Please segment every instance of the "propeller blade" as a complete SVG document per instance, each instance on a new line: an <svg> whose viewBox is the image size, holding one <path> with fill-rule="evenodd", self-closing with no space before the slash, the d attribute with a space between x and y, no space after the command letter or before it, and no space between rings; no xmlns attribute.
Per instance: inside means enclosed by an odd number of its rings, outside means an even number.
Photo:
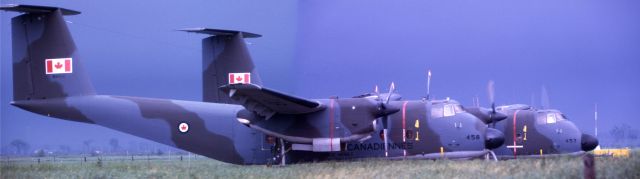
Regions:
<svg viewBox="0 0 640 179"><path fill-rule="evenodd" d="M595 118L595 136L597 139L598 133L597 127L598 121L598 116L597 103L595 103L594 120Z"/></svg>
<svg viewBox="0 0 640 179"><path fill-rule="evenodd" d="M395 90L395 86L394 82L392 82L390 87L389 92L387 95L387 97L385 103L388 104L392 95Z"/></svg>
<svg viewBox="0 0 640 179"><path fill-rule="evenodd" d="M387 130L388 124L388 114L386 114L383 118L383 133L384 137L385 153L385 157L389 156L388 155L388 134ZM393 93L395 90L395 86L394 82L392 82L390 87L389 92L387 95L387 98L384 105L382 106L385 106L385 109L388 109L387 105L389 104L390 98Z"/></svg>
<svg viewBox="0 0 640 179"><path fill-rule="evenodd" d="M383 120L383 134L385 150L385 157L389 156L388 155L388 134L387 129L388 123L387 125L388 120L388 116L384 116L382 120Z"/></svg>
<svg viewBox="0 0 640 179"><path fill-rule="evenodd" d="M547 109L550 108L549 99L548 93L546 88L543 84L541 91L541 104L543 109Z"/></svg>
<svg viewBox="0 0 640 179"><path fill-rule="evenodd" d="M430 87L431 75L431 71L429 68L427 75L428 79L426 80L428 80L427 83L427 95L426 99L430 99Z"/></svg>
<svg viewBox="0 0 640 179"><path fill-rule="evenodd" d="M495 97L494 99L495 94L494 83L493 81L489 81L487 89L488 93L489 100L491 103L492 108L495 113Z"/></svg>
<svg viewBox="0 0 640 179"><path fill-rule="evenodd" d="M385 101L380 101L379 104L379 114L382 118L383 128L384 141L385 149L385 157L388 156L388 115L392 114L398 111L400 109L389 104L390 100L391 97L395 90L395 86L394 82L392 82L389 89L389 93L387 94L386 99ZM376 93L377 91L378 87L376 85Z"/></svg>
<svg viewBox="0 0 640 179"><path fill-rule="evenodd" d="M489 99L491 103L491 110L489 113L489 118L487 121L491 123L492 127L495 127L496 123L507 118L507 115L501 113L496 111L495 100L495 94L494 81L490 80L487 87Z"/></svg>

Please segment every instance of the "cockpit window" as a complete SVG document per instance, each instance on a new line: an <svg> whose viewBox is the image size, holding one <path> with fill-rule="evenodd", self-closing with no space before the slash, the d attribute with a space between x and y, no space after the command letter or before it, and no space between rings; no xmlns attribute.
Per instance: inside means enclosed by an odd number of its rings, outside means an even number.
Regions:
<svg viewBox="0 0 640 179"><path fill-rule="evenodd" d="M447 103L444 107L444 112L443 116L446 117L455 115L454 105L448 104Z"/></svg>
<svg viewBox="0 0 640 179"><path fill-rule="evenodd" d="M559 121L565 120L567 119L566 116L561 113L555 112L539 112L537 116L537 123L540 124L551 124L556 123Z"/></svg>
<svg viewBox="0 0 640 179"><path fill-rule="evenodd" d="M431 110L431 117L433 118L437 118L453 116L457 114L457 113L461 113L465 112L461 105L457 104L448 104L444 103L446 104L434 104Z"/></svg>
<svg viewBox="0 0 640 179"><path fill-rule="evenodd" d="M556 123L557 119L556 121L556 117L555 113L547 113L546 122L548 124L552 123Z"/></svg>
<svg viewBox="0 0 640 179"><path fill-rule="evenodd" d="M458 104L456 105L454 105L455 111L457 113L461 113L465 112L464 108L460 105Z"/></svg>
<svg viewBox="0 0 640 179"><path fill-rule="evenodd" d="M434 118L438 118L443 117L443 105L433 105L432 109L431 110L431 117Z"/></svg>

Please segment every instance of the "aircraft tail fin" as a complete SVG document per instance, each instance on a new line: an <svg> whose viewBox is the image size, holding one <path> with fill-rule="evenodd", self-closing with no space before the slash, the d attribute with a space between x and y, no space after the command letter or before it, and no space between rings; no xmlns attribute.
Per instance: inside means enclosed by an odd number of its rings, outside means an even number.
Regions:
<svg viewBox="0 0 640 179"><path fill-rule="evenodd" d="M80 14L80 12L56 7L24 5L2 5L0 10L21 12L25 14L12 18L12 25L13 87L14 101L25 100L54 98L70 96L96 94L78 55L76 47L63 16Z"/></svg>
<svg viewBox="0 0 640 179"><path fill-rule="evenodd" d="M261 37L261 35L239 31L204 28L188 28L180 30L182 31L206 34L211 36L202 40L202 46L203 50L202 59L203 70L202 74L203 86L203 101L208 102L235 104L239 104L231 99L228 95L219 89L221 86L237 82L250 83L262 86L261 80L256 70L253 62L245 43L244 38L254 38ZM243 77L247 74L249 78ZM242 74L239 79L238 74Z"/></svg>

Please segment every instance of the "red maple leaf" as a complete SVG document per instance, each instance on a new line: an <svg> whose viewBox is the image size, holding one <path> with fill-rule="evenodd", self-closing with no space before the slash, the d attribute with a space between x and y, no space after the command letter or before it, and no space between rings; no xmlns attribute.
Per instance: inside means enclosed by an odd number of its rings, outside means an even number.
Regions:
<svg viewBox="0 0 640 179"><path fill-rule="evenodd" d="M57 62L54 67L57 69L59 69L63 67L63 65L59 62Z"/></svg>
<svg viewBox="0 0 640 179"><path fill-rule="evenodd" d="M243 80L243 78L239 76L236 78L237 79L235 80L239 82Z"/></svg>
<svg viewBox="0 0 640 179"><path fill-rule="evenodd" d="M182 130L186 130L186 125L182 125L181 128Z"/></svg>

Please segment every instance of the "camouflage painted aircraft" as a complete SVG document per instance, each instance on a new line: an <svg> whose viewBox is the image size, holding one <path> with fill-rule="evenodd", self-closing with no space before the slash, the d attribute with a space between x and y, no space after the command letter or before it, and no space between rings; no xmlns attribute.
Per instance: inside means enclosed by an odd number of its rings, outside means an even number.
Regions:
<svg viewBox="0 0 640 179"><path fill-rule="evenodd" d="M506 140L504 144L498 148L493 150L498 157L502 159L532 158L567 155L577 156L594 149L598 146L598 140L594 137L590 135L582 133L577 126L570 121L564 114L557 110L553 109L537 109L525 104L514 104L495 107L494 96L493 82L490 82L488 87L489 95L492 105L492 109L480 108L473 108L488 111L494 111L504 114L508 114L506 120L493 121L489 121L491 127L499 130L505 134ZM482 115L477 114L475 109L469 111L482 119Z"/></svg>
<svg viewBox="0 0 640 179"><path fill-rule="evenodd" d="M201 28L183 29L183 31L207 34L203 41L203 101L189 101L108 95L98 95L93 88L63 16L81 14L77 11L55 7L23 5L5 5L0 10L24 13L12 19L13 77L13 100L11 104L27 111L56 118L99 125L144 138L228 163L241 164L295 163L308 161L348 159L370 157L409 158L471 158L485 156L493 149L503 144L504 136L499 130L488 128L485 123L469 113L455 100L402 100L391 85L389 93L370 93L350 98L306 99L289 95L263 87L243 38L255 38L261 35L246 32Z"/></svg>

